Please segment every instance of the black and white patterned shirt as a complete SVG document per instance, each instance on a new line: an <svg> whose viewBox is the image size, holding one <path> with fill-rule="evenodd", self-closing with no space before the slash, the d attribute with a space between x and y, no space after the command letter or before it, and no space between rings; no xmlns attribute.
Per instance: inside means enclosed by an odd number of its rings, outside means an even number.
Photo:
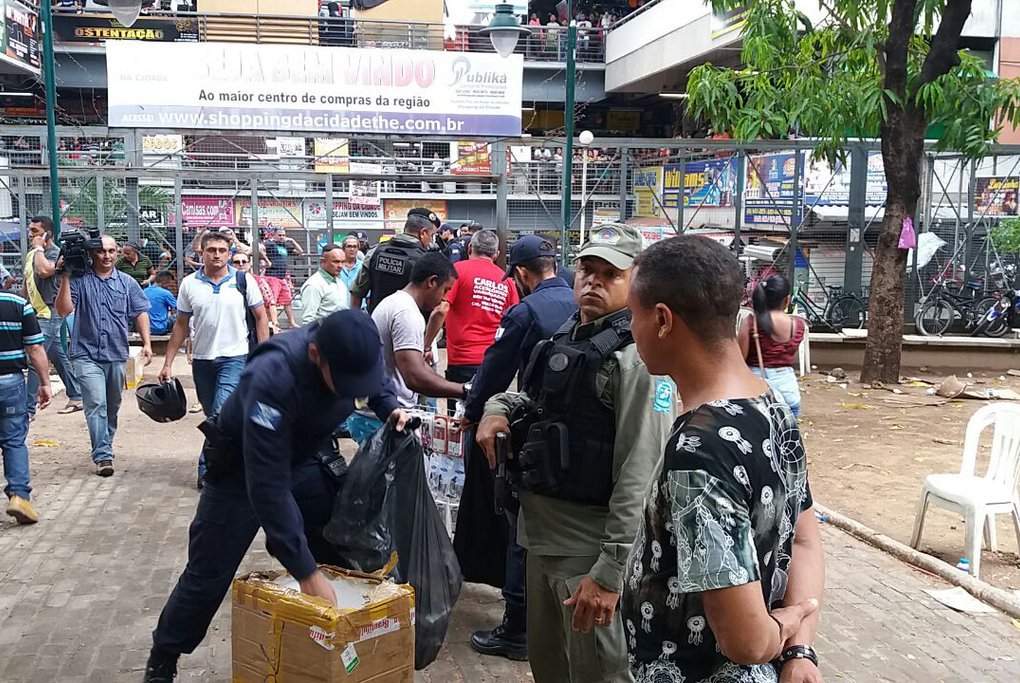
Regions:
<svg viewBox="0 0 1020 683"><path fill-rule="evenodd" d="M708 625L700 593L760 581L764 600L770 609L780 605L786 593L796 523L800 513L812 505L803 446L795 418L784 403L769 392L756 398L712 402L679 416L646 496L643 518L629 558L621 603L632 668L637 683L774 683L779 677L773 665L739 666L719 652L717 641Z"/></svg>

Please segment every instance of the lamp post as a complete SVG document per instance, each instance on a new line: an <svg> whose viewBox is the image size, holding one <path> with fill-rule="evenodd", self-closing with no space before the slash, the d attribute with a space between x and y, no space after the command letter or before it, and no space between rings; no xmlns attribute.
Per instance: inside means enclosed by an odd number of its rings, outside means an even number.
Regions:
<svg viewBox="0 0 1020 683"><path fill-rule="evenodd" d="M55 113L56 99L55 64L53 37L53 14L51 1L45 0L39 3L40 21L43 33L43 51L42 60L47 128L47 145L50 185L50 197L52 212L54 240L60 239L61 219ZM133 25L137 19L141 9L142 0L109 0L108 4L116 19L127 28Z"/></svg>
<svg viewBox="0 0 1020 683"><path fill-rule="evenodd" d="M578 137L578 141L582 148L582 175L581 188L582 192L580 216L580 230L579 247L584 245L586 234L586 207L588 199L587 178L589 156L588 155L588 147L592 142L594 137L590 130L583 130Z"/></svg>
<svg viewBox="0 0 1020 683"><path fill-rule="evenodd" d="M569 264L569 245L568 238L572 209L572 177L574 134L576 70L576 57L577 27L573 16L571 0L566 0L566 14L568 23L567 36L565 99L564 112L564 125L565 143L563 167L563 189L561 201L562 215L561 238L562 251L561 258L564 265Z"/></svg>

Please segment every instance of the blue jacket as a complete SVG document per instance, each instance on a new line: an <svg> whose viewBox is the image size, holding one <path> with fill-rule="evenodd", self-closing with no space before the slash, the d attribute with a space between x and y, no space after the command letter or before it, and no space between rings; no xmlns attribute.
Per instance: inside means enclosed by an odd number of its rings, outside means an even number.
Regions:
<svg viewBox="0 0 1020 683"><path fill-rule="evenodd" d="M327 388L318 369L308 358L307 349L318 329L317 323L272 337L255 349L234 392L223 405L217 423L224 435L241 446L243 468L236 469L230 476L244 478L250 501L275 555L293 576L302 579L313 573L316 565L304 533L302 517L291 490L293 468L314 461L314 454L327 443L335 430L355 408L353 400L339 397ZM398 406L392 383L388 383L380 395L372 398L368 404L383 421Z"/></svg>
<svg viewBox="0 0 1020 683"><path fill-rule="evenodd" d="M466 401L465 416L473 422L481 419L486 401L493 396L507 390L516 372L523 373L534 347L541 341L550 338L578 308L573 291L561 277L555 277L539 284L537 288L518 304L508 309L502 318L496 336L496 342L485 351L482 363L472 383L472 387Z"/></svg>

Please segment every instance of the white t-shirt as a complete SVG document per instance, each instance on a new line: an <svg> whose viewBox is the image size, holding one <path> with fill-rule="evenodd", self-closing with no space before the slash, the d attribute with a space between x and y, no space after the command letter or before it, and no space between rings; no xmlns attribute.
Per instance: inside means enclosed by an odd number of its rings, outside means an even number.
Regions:
<svg viewBox="0 0 1020 683"><path fill-rule="evenodd" d="M398 371L395 358L395 352L405 350L413 350L423 354L426 322L421 311L412 296L403 290L399 290L384 299L374 311L372 317L379 331L384 350L384 358L388 375L394 381L398 403L403 408L412 408L416 406L418 397L416 393L409 389Z"/></svg>
<svg viewBox="0 0 1020 683"><path fill-rule="evenodd" d="M193 343L193 358L200 360L211 360L215 358L245 356L249 350L248 345L247 308L256 308L263 305L263 299L257 282L251 274L246 274L247 303L237 288L236 270L230 268L227 276L217 284L212 283L201 270L187 276L181 282L177 299L179 313L190 315L191 332Z"/></svg>

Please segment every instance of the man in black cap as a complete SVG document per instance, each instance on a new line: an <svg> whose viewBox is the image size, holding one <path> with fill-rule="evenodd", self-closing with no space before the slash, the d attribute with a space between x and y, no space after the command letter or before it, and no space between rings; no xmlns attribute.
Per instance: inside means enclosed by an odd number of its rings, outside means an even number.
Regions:
<svg viewBox="0 0 1020 683"><path fill-rule="evenodd" d="M403 428L409 416L399 409L392 382L386 380L379 333L370 318L358 310L346 310L260 344L253 353L237 387L210 426L207 420L205 453L209 469L189 535L188 563L159 618L144 680L148 683L172 682L180 653L191 653L201 641L259 527L265 531L268 549L298 581L302 592L337 603L329 582L317 569L317 559L329 558L329 548L320 534L331 514L337 487L332 475L316 455L329 445L331 435L357 406L369 405L378 416Z"/></svg>
<svg viewBox="0 0 1020 683"><path fill-rule="evenodd" d="M466 476L460 508L468 514L460 514L454 543L465 578L470 581L502 585L505 608L503 622L493 629L475 632L471 638L471 647L480 653L522 660L527 658L525 587L525 551L516 541L516 500L505 501L506 521L493 516L494 477L481 450L473 447L467 453ZM533 349L539 342L550 338L578 308L573 291L557 273L555 247L549 240L537 235L527 235L518 239L509 251L506 276L513 278L525 297L503 315L493 343L486 351L467 396L462 428L466 430L481 419L486 400L507 390L518 370L522 376Z"/></svg>
<svg viewBox="0 0 1020 683"><path fill-rule="evenodd" d="M410 280L411 269L415 261L429 249L441 224L440 218L428 208L414 208L408 214L402 233L370 250L366 256L361 270L350 289L352 310L360 308L363 300L368 298L368 310L371 314L384 298L406 286Z"/></svg>

